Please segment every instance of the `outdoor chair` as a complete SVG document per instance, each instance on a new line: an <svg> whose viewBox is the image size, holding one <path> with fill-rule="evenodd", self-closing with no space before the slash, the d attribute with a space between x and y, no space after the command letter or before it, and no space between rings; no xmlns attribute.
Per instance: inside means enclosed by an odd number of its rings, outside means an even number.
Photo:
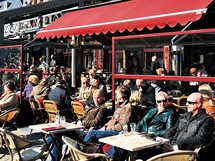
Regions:
<svg viewBox="0 0 215 161"><path fill-rule="evenodd" d="M214 145L215 138L215 134L213 131L213 134L207 144L203 146L196 149L195 148L195 152L197 152L199 156L198 160L203 161L207 161L207 156L208 158L207 154L207 150L210 148L208 147L212 148L214 147L210 147L213 143Z"/></svg>
<svg viewBox="0 0 215 161"><path fill-rule="evenodd" d="M6 123L12 122L16 120L15 119L20 110L19 108L12 108L14 109L6 110L2 113L0 115L0 121L2 124L2 126L0 127L5 128Z"/></svg>
<svg viewBox="0 0 215 161"><path fill-rule="evenodd" d="M84 115L85 108L84 107L80 102L76 101L72 101L71 104L75 114L78 120L79 119Z"/></svg>
<svg viewBox="0 0 215 161"><path fill-rule="evenodd" d="M180 108L184 110L186 110L187 106L186 108L186 104L188 96L180 96L178 100L177 99L177 103L171 103L178 108Z"/></svg>
<svg viewBox="0 0 215 161"><path fill-rule="evenodd" d="M48 153L46 152L42 142L37 140L28 140L25 138L23 138L5 129L1 128L0 127L0 131L3 137L5 143L10 155L10 161L34 161L40 159L45 161L47 157Z"/></svg>
<svg viewBox="0 0 215 161"><path fill-rule="evenodd" d="M72 111L72 109L59 110L57 103L58 102L56 102L52 100L43 100L43 104L46 112L47 112L49 119L49 123L53 123L55 120L55 118L58 113L61 115L63 114L61 113L65 114Z"/></svg>
<svg viewBox="0 0 215 161"><path fill-rule="evenodd" d="M147 161L196 161L196 160L198 157L198 153L194 151L186 150L181 150L177 151L168 152L160 154L159 154L148 159Z"/></svg>
<svg viewBox="0 0 215 161"><path fill-rule="evenodd" d="M1 114L0 115L0 122L2 123L1 128L5 129L3 128L9 128L7 127L6 127L6 123L10 123L14 124L12 123L14 122L16 117L20 110L19 108L15 108L11 109L7 111L6 110ZM0 150L2 147L3 143L3 139L1 133L0 135ZM10 127L12 127L12 125L8 127L12 128Z"/></svg>
<svg viewBox="0 0 215 161"><path fill-rule="evenodd" d="M77 146L77 141L74 140L68 137L64 136L62 136L62 139L64 143L68 146L68 149L71 155L71 159L74 161L81 161L92 160L96 159L98 161L99 157L102 160L110 161L112 160L105 155L106 154L97 153L93 153L91 154L85 153L79 150Z"/></svg>
<svg viewBox="0 0 215 161"><path fill-rule="evenodd" d="M37 122L41 124L47 122L48 122L48 117L44 107L43 103L41 102L37 99L32 98L28 100L30 101L29 102L32 110L35 117L35 119L33 123L33 125L37 123Z"/></svg>

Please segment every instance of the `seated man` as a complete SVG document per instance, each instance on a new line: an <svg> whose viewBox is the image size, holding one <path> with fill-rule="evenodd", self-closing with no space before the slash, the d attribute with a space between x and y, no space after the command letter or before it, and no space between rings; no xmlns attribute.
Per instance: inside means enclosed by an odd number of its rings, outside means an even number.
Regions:
<svg viewBox="0 0 215 161"><path fill-rule="evenodd" d="M74 121L75 116L71 105L71 101L72 101L69 93L68 88L66 85L66 82L62 79L58 81L55 88L49 92L48 96L48 100L52 100L56 102L57 102L58 108L60 111L63 110L67 110L62 112L61 113L61 115L65 116L68 121Z"/></svg>
<svg viewBox="0 0 215 161"><path fill-rule="evenodd" d="M103 126L107 121L107 116L110 116L112 112L106 107L104 99L103 91L99 89L96 89L93 93L93 100L94 102L92 106L90 106L90 108L85 111L84 116L80 119L75 122L80 125L85 126L85 130L81 129L69 132L63 133L61 133L57 135L55 135L55 139L59 141L56 142L59 144L59 150L60 152L62 147L62 143L63 143L61 139L62 135L65 135L77 140L83 139L84 137L87 133L90 128L98 129L99 128ZM56 148L58 147L54 147L53 151L53 155L59 160L60 159ZM48 138L48 142L50 145L52 141L51 138Z"/></svg>
<svg viewBox="0 0 215 161"><path fill-rule="evenodd" d="M165 132L174 124L175 120L174 115L174 111L166 105L168 105L168 96L166 92L161 91L156 94L156 106L155 108L151 108L141 119L137 124L135 130L137 132L153 132L155 136L157 136L162 137ZM156 150L156 148L147 148L149 149L144 149L136 152L135 155L136 159L141 159L145 160L150 157L151 157L151 151L153 151L153 155L157 153ZM112 147L108 150L107 155L113 159L115 151ZM120 159L117 155L116 158L119 160L126 160L122 157L125 152L120 155L121 157Z"/></svg>
<svg viewBox="0 0 215 161"><path fill-rule="evenodd" d="M206 113L204 109L202 108L203 102L204 101L203 96L199 93L193 93L188 96L186 105L187 107L187 112L181 115L179 119L175 125L169 129L167 131L164 135L164 137L170 139L170 145L163 146L165 151L182 150L193 150L197 148L201 147L207 144L210 140L214 130L214 121L212 117Z"/></svg>
<svg viewBox="0 0 215 161"><path fill-rule="evenodd" d="M83 141L86 142L92 142L96 141L100 138L108 136L117 135L123 129L123 125L125 125L129 123L130 122L135 122L133 121L134 119L133 112L129 99L131 92L129 88L125 86L121 86L116 96L118 103L119 101L119 106L115 111L111 120L102 127L101 129L97 130L92 130L88 132Z"/></svg>

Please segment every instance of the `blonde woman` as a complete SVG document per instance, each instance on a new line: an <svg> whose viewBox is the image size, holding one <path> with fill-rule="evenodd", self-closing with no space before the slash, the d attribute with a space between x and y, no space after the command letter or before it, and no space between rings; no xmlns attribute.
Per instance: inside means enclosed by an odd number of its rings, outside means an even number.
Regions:
<svg viewBox="0 0 215 161"><path fill-rule="evenodd" d="M136 119L136 122L140 121L141 118L142 120L142 118L146 113L149 110L145 107L147 106L142 106L142 92L141 92L137 90L133 90L131 93L131 95L129 100L131 104L133 110L134 110L136 117L137 121Z"/></svg>
<svg viewBox="0 0 215 161"><path fill-rule="evenodd" d="M29 100L30 94L32 91L34 86L35 86L39 83L39 79L38 76L34 75L30 75L29 79L28 77L28 82L24 89L23 93L22 94L24 98L24 99Z"/></svg>
<svg viewBox="0 0 215 161"><path fill-rule="evenodd" d="M199 86L198 89L199 93L201 93L204 99L203 106L201 107L205 109L207 114L208 114L214 118L214 122L215 120L215 107L214 107L212 99L211 100L212 94L212 87L211 89L210 85L206 84L203 84Z"/></svg>
<svg viewBox="0 0 215 161"><path fill-rule="evenodd" d="M81 86L79 92L79 98L86 100L87 100L90 94L89 89L90 85L89 84L89 79L85 77L82 77L81 80Z"/></svg>

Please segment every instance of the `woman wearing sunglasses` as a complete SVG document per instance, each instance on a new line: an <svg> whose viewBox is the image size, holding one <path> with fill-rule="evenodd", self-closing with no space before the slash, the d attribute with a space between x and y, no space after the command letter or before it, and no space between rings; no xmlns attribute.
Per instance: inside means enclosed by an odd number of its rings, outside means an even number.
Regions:
<svg viewBox="0 0 215 161"><path fill-rule="evenodd" d="M139 121L135 129L136 132L153 132L155 137L157 136L162 137L167 130L168 129L173 125L175 121L175 117L174 112L172 109L167 107L168 103L168 96L166 92L161 91L156 94L156 103L157 107L155 108L150 109L143 117L141 121ZM135 155L136 159L144 159L144 160L150 157L156 153L160 153L160 151L156 151L156 148L150 148L139 151L137 151Z"/></svg>

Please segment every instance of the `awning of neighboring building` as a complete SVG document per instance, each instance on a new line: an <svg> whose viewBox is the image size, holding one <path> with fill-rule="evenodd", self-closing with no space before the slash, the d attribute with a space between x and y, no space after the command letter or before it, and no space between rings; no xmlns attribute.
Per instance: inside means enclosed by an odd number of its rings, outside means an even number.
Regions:
<svg viewBox="0 0 215 161"><path fill-rule="evenodd" d="M68 12L51 24L41 30L37 33L36 38L44 38L65 37L75 35L84 35L88 34L90 35L110 32L113 33L117 31L122 32L126 30L133 31L134 29L141 30L145 27L151 30L156 26L163 28L167 25L173 28L177 24L185 25L189 22L197 21L201 18L202 14L207 11L207 7L213 0L132 0L129 1L103 6Z"/></svg>

